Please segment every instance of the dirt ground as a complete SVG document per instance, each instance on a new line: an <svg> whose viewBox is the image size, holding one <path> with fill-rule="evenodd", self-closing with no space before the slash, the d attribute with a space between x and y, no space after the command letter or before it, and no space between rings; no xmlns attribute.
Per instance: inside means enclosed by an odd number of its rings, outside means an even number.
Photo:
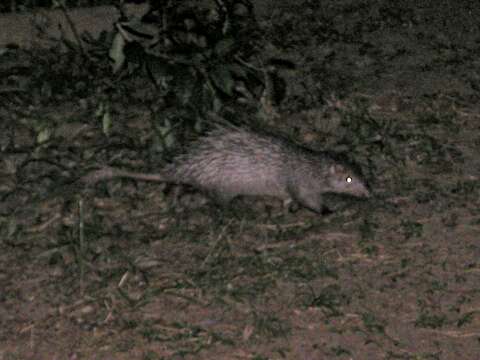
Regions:
<svg viewBox="0 0 480 360"><path fill-rule="evenodd" d="M149 156L144 144L149 132L143 108L121 104L111 136L106 140L99 121L94 117L96 94L88 90L81 99L49 89L53 101L44 101L35 91L19 94L0 91L0 360L33 359L149 359L355 359L476 360L480 356L480 5L477 1L328 1L313 7L311 0L297 8L279 0L274 11L270 2L261 3L258 11L277 47L300 64L290 83L288 107L280 109L279 128L300 128L298 139L310 145L344 144L364 168L375 197L364 202L333 198L328 200L339 207L322 217L305 209L286 214L274 199L242 199L221 210L195 192L187 199L193 206L170 207L171 196L162 185L125 180L113 180L90 189L66 192L54 190L79 165L121 158L134 166Z"/></svg>

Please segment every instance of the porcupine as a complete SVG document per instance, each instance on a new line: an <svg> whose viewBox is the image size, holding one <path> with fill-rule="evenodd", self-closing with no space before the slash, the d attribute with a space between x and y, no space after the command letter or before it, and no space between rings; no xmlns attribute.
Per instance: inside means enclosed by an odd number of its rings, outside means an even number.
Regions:
<svg viewBox="0 0 480 360"><path fill-rule="evenodd" d="M358 197L368 197L370 193L366 184L359 173L353 166L326 152L316 152L281 137L243 127L216 125L212 130L192 144L185 153L174 157L173 161L155 174L132 172L114 168L106 167L88 174L83 180L90 184L103 180L122 177L140 180L190 185L205 192L221 203L226 203L238 196L272 196L288 202L295 201L307 208L316 212L321 212L323 207L322 195L326 193L348 194Z"/></svg>

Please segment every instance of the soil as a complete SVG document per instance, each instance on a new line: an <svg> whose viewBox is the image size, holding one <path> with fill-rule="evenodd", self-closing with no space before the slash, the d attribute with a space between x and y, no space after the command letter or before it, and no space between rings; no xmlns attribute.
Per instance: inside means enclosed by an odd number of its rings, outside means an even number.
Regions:
<svg viewBox="0 0 480 360"><path fill-rule="evenodd" d="M274 22L282 23L290 34L282 50L301 64L290 87L289 100L306 88L319 90L283 105L278 127L299 128L298 136L305 144L326 146L346 144L360 164L370 172L369 181L375 196L366 202L332 197L333 212L323 217L303 209L286 213L274 199L240 199L227 208L219 208L196 192L185 192L173 207L172 196L163 185L118 179L87 189L78 189L67 182L78 169L94 164L118 162L136 169L148 159L149 114L139 107L122 104L107 140L99 120L92 117L99 97L88 90L82 100L66 96L47 102L34 91L26 97L6 90L0 93L0 214L0 360L29 359L314 359L395 359L474 360L480 357L480 32L480 5L475 1L328 1L304 15L305 24L295 23L295 10L283 0L274 11L267 1L258 5L260 19L277 32ZM323 24L325 33L312 38L308 31ZM39 76L17 73L15 79Z"/></svg>

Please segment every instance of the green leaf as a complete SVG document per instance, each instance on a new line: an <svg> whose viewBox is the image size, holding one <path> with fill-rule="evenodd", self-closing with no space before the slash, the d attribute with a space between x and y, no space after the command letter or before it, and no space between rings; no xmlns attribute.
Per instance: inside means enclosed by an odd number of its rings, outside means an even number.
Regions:
<svg viewBox="0 0 480 360"><path fill-rule="evenodd" d="M216 45L214 50L217 55L221 57L225 56L226 55L232 51L235 44L235 42L233 38L227 38L220 40Z"/></svg>
<svg viewBox="0 0 480 360"><path fill-rule="evenodd" d="M245 66L243 66L238 64L232 63L233 64L228 64L227 67L230 72L236 76L242 78L242 79L246 79L248 74L248 70L250 70Z"/></svg>
<svg viewBox="0 0 480 360"><path fill-rule="evenodd" d="M51 129L47 127L47 128L42 129L38 134L37 137L37 142L38 144L42 144L48 141L51 137L52 133Z"/></svg>
<svg viewBox="0 0 480 360"><path fill-rule="evenodd" d="M109 110L108 107L109 106L106 106L102 117L102 128L103 132L107 137L109 136L112 123L111 115Z"/></svg>
<svg viewBox="0 0 480 360"><path fill-rule="evenodd" d="M166 119L163 126L158 126L157 129L161 138L164 146L164 150L167 149L172 149L175 144L176 140L175 133L173 130L173 126L170 120L171 119Z"/></svg>
<svg viewBox="0 0 480 360"><path fill-rule="evenodd" d="M148 58L147 65L150 72L155 80L158 81L158 80L168 76L172 76L172 74L175 74L175 67L167 63L164 59L158 58L152 56Z"/></svg>
<svg viewBox="0 0 480 360"><path fill-rule="evenodd" d="M114 38L109 52L109 56L113 61L113 72L115 73L121 68L125 61L126 56L125 56L124 52L124 48L126 44L126 42L123 36L119 33L117 33Z"/></svg>
<svg viewBox="0 0 480 360"><path fill-rule="evenodd" d="M231 73L226 66L219 66L210 73L211 79L216 86L223 92L229 96L232 96L235 83Z"/></svg>

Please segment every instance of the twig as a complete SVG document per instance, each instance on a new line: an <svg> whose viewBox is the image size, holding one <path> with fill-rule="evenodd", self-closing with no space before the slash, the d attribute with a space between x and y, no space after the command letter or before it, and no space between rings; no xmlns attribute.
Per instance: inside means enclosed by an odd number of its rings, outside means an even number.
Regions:
<svg viewBox="0 0 480 360"><path fill-rule="evenodd" d="M78 203L79 209L79 256L80 278L80 289L81 295L83 298L84 290L84 255L85 251L84 244L84 212L83 199L80 199Z"/></svg>
<svg viewBox="0 0 480 360"><path fill-rule="evenodd" d="M66 20L76 40L81 54L84 56L86 55L82 45L82 42L75 25L72 20L70 16L64 3L62 2L59 6L60 9L65 17Z"/></svg>

